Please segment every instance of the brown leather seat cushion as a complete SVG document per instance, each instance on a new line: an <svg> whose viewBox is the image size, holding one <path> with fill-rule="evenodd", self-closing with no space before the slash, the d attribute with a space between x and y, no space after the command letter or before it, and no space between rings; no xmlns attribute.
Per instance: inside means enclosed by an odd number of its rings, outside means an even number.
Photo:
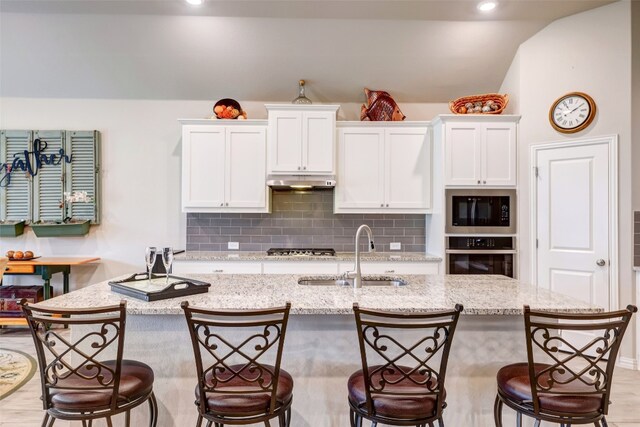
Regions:
<svg viewBox="0 0 640 427"><path fill-rule="evenodd" d="M426 385L418 385L405 378L396 384L387 384L382 392L391 393L425 393L425 395L386 395L372 394L372 402L376 415L390 418L403 419L421 419L431 417L435 414L437 395L426 395L431 392ZM351 375L348 381L349 400L360 407L366 404L366 395L363 370L360 370ZM370 366L369 371L373 376L372 380L376 381L380 376L372 373L381 366ZM399 379L400 375L393 375L385 374L385 378L391 381ZM412 374L416 381L424 381L424 376L417 374ZM401 366L404 372L409 372L411 368ZM443 398L446 398L446 391L443 389ZM430 382L430 387L434 388L434 382Z"/></svg>
<svg viewBox="0 0 640 427"><path fill-rule="evenodd" d="M152 391L154 379L153 370L146 364L131 360L123 360L119 390L119 405L139 398L148 394ZM66 390L58 388L51 388L51 402L54 408L66 411L85 411L98 408L104 408L110 404L112 393L111 389L97 390ZM72 375L68 378L59 380L57 384L61 387L93 387L101 385L97 379L86 380L76 375ZM95 374L95 370L91 370L86 367L80 369L80 374L91 376ZM115 370L115 361L111 360L101 363ZM111 381L110 373L103 370L102 374L106 376L103 382Z"/></svg>
<svg viewBox="0 0 640 427"><path fill-rule="evenodd" d="M551 393L539 394L538 393L541 410L567 413L572 414L586 414L600 411L602 405L602 394L597 394L586 396L559 395ZM502 367L497 374L497 384L503 394L517 402L532 401L532 395L528 367L528 363L518 363ZM566 385L555 383L552 390L565 393L580 392L591 392L595 391L594 387L590 387L579 381L574 381ZM550 366L546 364L535 364L533 369L537 373Z"/></svg>
<svg viewBox="0 0 640 427"><path fill-rule="evenodd" d="M234 365L230 367L234 372L239 372L241 376L230 377L234 376L228 371L216 374L219 381L228 381L223 384L219 382L215 388L217 392L207 392L207 404L209 412L224 415L252 415L268 413L272 391L259 392L261 388L256 381L246 381L253 379L257 379L260 374L255 369L252 373L249 368L239 365ZM277 408L291 400L293 392L293 380L290 374L281 368L276 389ZM271 383L271 374L265 370L262 375L265 384ZM207 384L212 384L212 375L210 371L206 375ZM196 400L200 400L200 391L197 385L195 390ZM246 394L225 394L225 391L246 392ZM274 371L275 367L268 365L261 365L265 368Z"/></svg>

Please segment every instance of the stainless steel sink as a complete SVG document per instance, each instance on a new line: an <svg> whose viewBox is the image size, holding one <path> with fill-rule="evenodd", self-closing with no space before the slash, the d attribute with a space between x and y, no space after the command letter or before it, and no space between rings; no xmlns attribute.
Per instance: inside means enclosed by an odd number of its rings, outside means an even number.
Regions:
<svg viewBox="0 0 640 427"><path fill-rule="evenodd" d="M353 283L354 279L303 279L298 280L298 285L311 286L330 286L349 287L353 287ZM362 279L362 286L392 286L397 287L406 286L408 283L400 279L383 279Z"/></svg>

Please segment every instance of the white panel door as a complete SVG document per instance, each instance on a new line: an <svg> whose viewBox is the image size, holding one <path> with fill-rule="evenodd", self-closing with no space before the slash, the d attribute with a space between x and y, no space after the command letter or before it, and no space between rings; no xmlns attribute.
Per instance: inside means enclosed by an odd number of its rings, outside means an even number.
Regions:
<svg viewBox="0 0 640 427"><path fill-rule="evenodd" d="M288 173L302 171L302 113L298 111L273 111L269 113L269 138L268 142L269 150L269 173Z"/></svg>
<svg viewBox="0 0 640 427"><path fill-rule="evenodd" d="M450 186L473 186L481 184L481 161L480 148L481 126L476 123L447 123L445 130L445 185Z"/></svg>
<svg viewBox="0 0 640 427"><path fill-rule="evenodd" d="M481 150L482 180L482 185L495 186L516 186L516 151L517 147L516 140L516 123L493 123L482 125Z"/></svg>
<svg viewBox="0 0 640 427"><path fill-rule="evenodd" d="M609 309L609 193L608 144L598 144L572 147L563 147L538 151L536 158L538 170L537 189L537 274L538 286L582 300L588 303Z"/></svg>
<svg viewBox="0 0 640 427"><path fill-rule="evenodd" d="M307 174L325 174L330 175L334 173L335 131L335 112L303 112L302 117L302 163L303 171Z"/></svg>
<svg viewBox="0 0 640 427"><path fill-rule="evenodd" d="M423 128L397 128L385 130L385 207L403 209L426 209L430 207L431 193L430 185L431 157L430 141L427 127Z"/></svg>
<svg viewBox="0 0 640 427"><path fill-rule="evenodd" d="M338 173L336 178L335 203L335 211L339 212L342 208L383 208L384 202L384 130L378 129L355 128L351 129L344 128L339 130L338 151Z"/></svg>
<svg viewBox="0 0 640 427"><path fill-rule="evenodd" d="M266 181L266 131L264 127L250 126L234 127L227 127L227 166L226 199L225 206L245 208L266 208L267 202L266 196L267 192Z"/></svg>
<svg viewBox="0 0 640 427"><path fill-rule="evenodd" d="M208 207L206 208L220 207L224 205L225 177L225 128L221 126L217 127L203 125L199 126L183 126L183 151L182 155L183 161L182 201L183 209Z"/></svg>

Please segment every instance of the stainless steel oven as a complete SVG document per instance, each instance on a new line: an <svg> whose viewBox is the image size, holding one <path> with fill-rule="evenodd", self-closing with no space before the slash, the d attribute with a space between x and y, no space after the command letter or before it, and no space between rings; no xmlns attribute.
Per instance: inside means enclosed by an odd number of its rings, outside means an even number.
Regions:
<svg viewBox="0 0 640 427"><path fill-rule="evenodd" d="M516 234L516 189L447 189L446 194L446 234Z"/></svg>
<svg viewBox="0 0 640 427"><path fill-rule="evenodd" d="M447 274L492 274L503 275L514 278L515 273L516 251L514 241L515 237L509 236L478 237L474 236L448 236L446 254Z"/></svg>

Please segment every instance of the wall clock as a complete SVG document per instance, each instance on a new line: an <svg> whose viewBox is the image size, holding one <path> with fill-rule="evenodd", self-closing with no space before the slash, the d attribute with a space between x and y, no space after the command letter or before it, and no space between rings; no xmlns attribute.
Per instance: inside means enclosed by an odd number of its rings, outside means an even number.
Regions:
<svg viewBox="0 0 640 427"><path fill-rule="evenodd" d="M562 96L553 103L549 112L549 120L554 129L563 133L573 133L581 131L590 125L594 118L596 113L596 105L593 99L587 94L580 92L572 92Z"/></svg>

